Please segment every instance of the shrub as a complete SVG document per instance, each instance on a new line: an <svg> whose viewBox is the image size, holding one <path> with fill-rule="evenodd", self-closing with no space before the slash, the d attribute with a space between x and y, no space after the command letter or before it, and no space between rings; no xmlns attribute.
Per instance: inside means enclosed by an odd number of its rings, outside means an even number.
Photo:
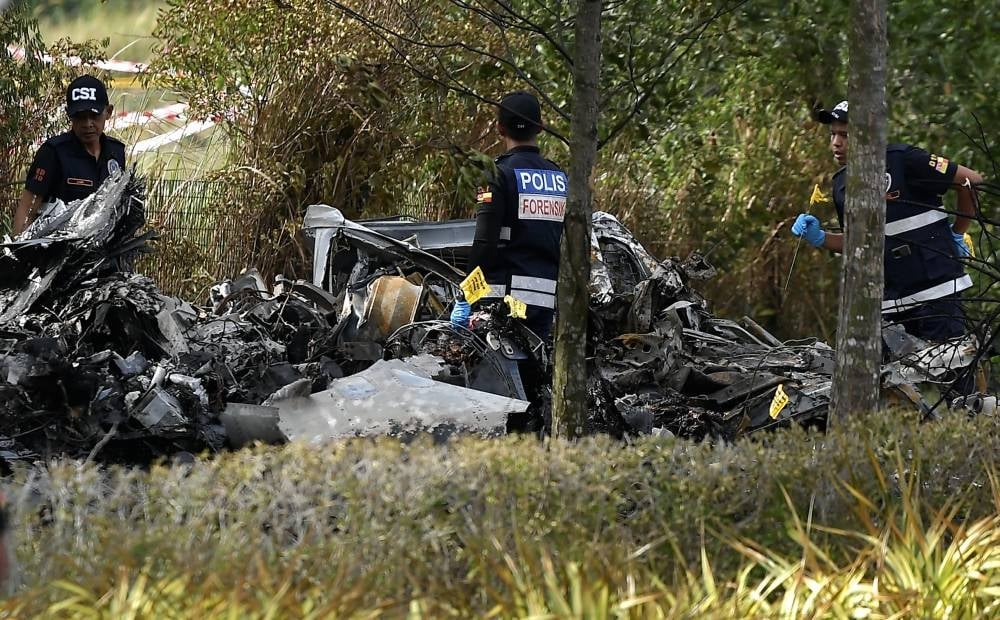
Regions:
<svg viewBox="0 0 1000 620"><path fill-rule="evenodd" d="M306 252L298 233L307 204L329 203L353 219L405 212L431 218L468 214L474 204L475 186L489 160L469 147L475 136L483 134L491 117L474 102L462 101L443 88L420 82L384 41L319 0L296 0L280 3L264 0L235 3L224 0L197 3L169 0L155 31L162 44L151 78L166 84L191 104L192 118L217 117L231 144L229 162L216 175L238 186L253 186L251 200L225 207L244 226L237 244L250 249L253 264L265 274L305 275ZM375 0L358 0L358 10L374 12L399 29L410 27L406 11ZM448 27L443 20L434 21L434 7L421 5L420 17L439 28Z"/></svg>
<svg viewBox="0 0 1000 620"><path fill-rule="evenodd" d="M10 603L34 611L86 591L99 598L141 578L164 588L177 579L234 596L254 606L275 596L285 605L333 606L342 613L389 609L401 614L414 601L430 614L481 615L497 607L500 616L516 615L549 589L570 596L573 570L598 600L624 601L656 591L682 595L692 574L701 574L704 553L719 584L758 581L760 573L743 576L749 547L761 557L790 558L822 554L823 562L802 569L849 567L899 514L918 514L924 523L944 514L955 528L998 513L988 474L999 448L994 419L964 420L918 426L913 418L873 417L870 428L852 420L824 436L793 429L729 445L646 438L626 447L602 437L572 444L512 438L496 441L461 440L442 447L420 442L405 446L388 440L243 451L182 466L157 466L146 472L56 462L31 474L30 484L16 498L18 549L27 583L21 596ZM73 582L77 594L53 586L58 581ZM803 522L812 524L807 544L800 536Z"/></svg>

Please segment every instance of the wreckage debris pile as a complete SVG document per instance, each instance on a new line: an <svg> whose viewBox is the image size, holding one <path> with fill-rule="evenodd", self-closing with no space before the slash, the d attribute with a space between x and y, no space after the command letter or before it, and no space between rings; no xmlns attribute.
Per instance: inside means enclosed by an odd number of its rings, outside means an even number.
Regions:
<svg viewBox="0 0 1000 620"><path fill-rule="evenodd" d="M716 317L709 312L706 301L691 288L691 281L713 277L714 269L696 254L683 261L677 259L655 260L615 217L601 212L594 214L595 259L592 265L589 390L593 425L618 434L670 433L688 438L731 437L789 422L793 417L801 422L823 421L828 406L834 353L824 343L812 341L793 346L785 345L747 317L738 322ZM779 385L789 401L776 412L772 406Z"/></svg>
<svg viewBox="0 0 1000 620"><path fill-rule="evenodd" d="M226 436L217 416L230 401L258 403L283 386L307 377L324 385L341 374L339 366L330 359L313 359L311 345L332 331L327 315L291 292L264 297L257 291L232 296L220 316L161 293L151 279L127 272L132 262L145 248L150 235L136 236L143 223L143 183L126 171L103 185L92 197L67 205L59 203L16 240L4 245L0 282L0 433L5 458L27 458L60 454L84 458L99 449L103 459L137 462L176 452L223 448Z"/></svg>
<svg viewBox="0 0 1000 620"><path fill-rule="evenodd" d="M282 280L270 291L255 271L213 287L211 310L162 294L153 281L130 270L153 233L138 234L144 223L142 182L125 170L84 200L49 207L23 235L2 245L0 295L0 458L35 458L58 454L137 463L183 451L217 450L246 441L349 436L358 430L330 412L346 407L369 416L370 430L401 434L411 419L418 430L429 424L489 435L514 429L539 431L546 425L550 400L548 348L498 305L487 309L474 331L453 330L442 319L462 271L408 242L398 241L342 217L335 209L320 205L306 211L306 229L316 240L313 284ZM712 268L698 258L657 262L612 215L594 214L595 237L591 306L588 431L617 435L668 432L687 437L732 436L799 418L822 417L827 405L833 354L824 344L785 347L752 321L737 323L713 317L687 281L711 275ZM401 391L416 401L465 403L452 418L399 401ZM770 406L783 385L790 404L776 413ZM383 416L390 409L409 412L400 419ZM386 362L409 357L416 361L401 365Z"/></svg>

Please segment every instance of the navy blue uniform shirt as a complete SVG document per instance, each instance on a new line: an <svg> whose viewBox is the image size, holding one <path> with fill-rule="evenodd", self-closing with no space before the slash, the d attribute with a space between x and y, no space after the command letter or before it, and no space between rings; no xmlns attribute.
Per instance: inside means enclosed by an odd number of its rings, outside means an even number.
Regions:
<svg viewBox="0 0 1000 620"><path fill-rule="evenodd" d="M47 140L39 149L28 171L25 189L42 198L43 202L49 202L57 198L67 202L87 197L107 178L125 166L125 144L102 133L100 138L101 150L99 159L92 156L72 132L67 132Z"/></svg>

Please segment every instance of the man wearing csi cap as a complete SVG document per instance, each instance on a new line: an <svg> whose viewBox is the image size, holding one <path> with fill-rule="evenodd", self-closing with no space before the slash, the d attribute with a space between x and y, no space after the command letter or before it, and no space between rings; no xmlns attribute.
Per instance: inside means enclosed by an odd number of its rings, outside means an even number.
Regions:
<svg viewBox="0 0 1000 620"><path fill-rule="evenodd" d="M59 199L68 202L90 196L102 182L125 166L125 144L104 134L105 123L113 111L105 85L98 78L84 74L71 82L66 92L66 110L70 120L70 131L47 140L39 149L28 171L26 186L19 200L13 224L14 235L20 234L35 218L41 204Z"/></svg>
<svg viewBox="0 0 1000 620"><path fill-rule="evenodd" d="M884 268L885 283L882 307L883 319L900 324L912 335L928 341L942 341L965 334L964 315L960 302L962 291L972 286L971 278L965 273L960 258L970 255L963 236L976 213L974 186L983 180L978 173L946 158L907 144L891 144L887 147L885 182L886 216ZM841 168L833 176L832 198L842 227L844 222L848 136L848 101L842 101L832 109L817 111L817 121L829 126L831 152ZM839 252L843 250L843 234L823 231L818 217L801 213L792 227L792 233L808 241L811 245ZM958 215L952 225L943 207L942 195L950 188L955 188Z"/></svg>
<svg viewBox="0 0 1000 620"><path fill-rule="evenodd" d="M561 238L568 185L565 173L554 163L541 156L537 141L542 125L540 105L536 97L527 92L519 91L504 95L498 106L496 127L508 150L496 160L496 174L489 183L478 191L475 235L468 265L469 272L480 266L492 290L489 297L501 299L509 294L527 305L527 326L539 336L547 339L551 331L554 314ZM452 314L452 322L464 326L468 324L469 305L460 300Z"/></svg>

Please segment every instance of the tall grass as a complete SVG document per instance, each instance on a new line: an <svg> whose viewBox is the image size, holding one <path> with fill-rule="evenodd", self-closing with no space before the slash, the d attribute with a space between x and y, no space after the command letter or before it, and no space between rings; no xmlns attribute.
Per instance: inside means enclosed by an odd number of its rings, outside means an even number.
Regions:
<svg viewBox="0 0 1000 620"><path fill-rule="evenodd" d="M151 59L156 41L152 36L159 11L166 3L162 0L150 0L143 2L127 2L120 0L91 0L81 4L79 10L69 11L59 10L48 3L42 3L37 10L41 34L46 41L55 41L67 37L75 41L109 38L109 52L112 58L137 62L146 62Z"/></svg>

